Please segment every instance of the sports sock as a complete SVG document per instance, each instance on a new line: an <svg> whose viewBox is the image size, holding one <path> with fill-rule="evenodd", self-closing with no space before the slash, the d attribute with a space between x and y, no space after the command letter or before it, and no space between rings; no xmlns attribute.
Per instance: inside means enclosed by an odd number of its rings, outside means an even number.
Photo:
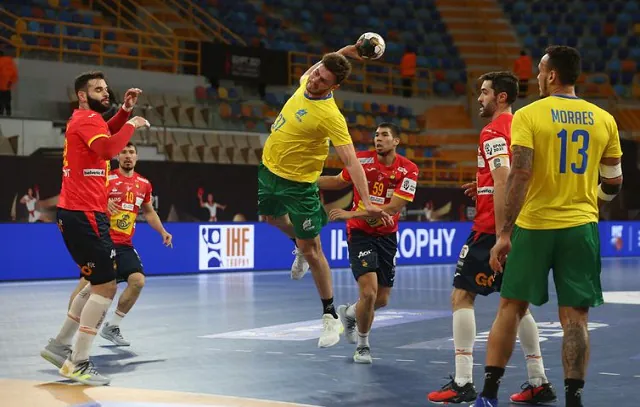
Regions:
<svg viewBox="0 0 640 407"><path fill-rule="evenodd" d="M369 336L369 332L363 333L359 332L356 328L356 331L358 336L357 343L357 347L369 347L369 342L368 338Z"/></svg>
<svg viewBox="0 0 640 407"><path fill-rule="evenodd" d="M565 379L565 387L566 407L584 407L581 400L582 392L585 382L584 380L574 379Z"/></svg>
<svg viewBox="0 0 640 407"><path fill-rule="evenodd" d="M453 313L453 333L455 352L455 381L457 385L461 387L470 382L473 382L473 349L476 332L476 326L474 309L468 308L464 308L458 310Z"/></svg>
<svg viewBox="0 0 640 407"><path fill-rule="evenodd" d="M116 310L113 315L109 323L109 325L114 326L119 326L119 325L122 321L122 320L126 315L126 313L124 313L118 310Z"/></svg>
<svg viewBox="0 0 640 407"><path fill-rule="evenodd" d="M356 319L356 303L352 304L348 307L347 308L345 314L350 318Z"/></svg>
<svg viewBox="0 0 640 407"><path fill-rule="evenodd" d="M540 348L538 328L532 315L528 312L521 320L518 329L518 335L523 352L525 357L528 375L528 379L530 384L535 387L539 387L544 383L549 383L545 373L543 361Z"/></svg>
<svg viewBox="0 0 640 407"><path fill-rule="evenodd" d="M113 300L96 294L91 294L84 308L80 317L80 326L79 331L72 354L71 360L75 363L89 359L89 355L96 333L103 321L107 311Z"/></svg>
<svg viewBox="0 0 640 407"><path fill-rule="evenodd" d="M329 299L322 299L323 309L323 314L330 314L336 319L338 319L333 302L333 297Z"/></svg>
<svg viewBox="0 0 640 407"><path fill-rule="evenodd" d="M80 321L80 316L89 298L91 289L91 285L87 284L74 298L68 312L67 316L59 333L56 338L56 341L62 344L70 346L73 342L73 338L78 329Z"/></svg>
<svg viewBox="0 0 640 407"><path fill-rule="evenodd" d="M485 366L485 378L484 387L481 395L486 398L493 399L497 399L497 395L501 379L506 369L498 367L492 366Z"/></svg>

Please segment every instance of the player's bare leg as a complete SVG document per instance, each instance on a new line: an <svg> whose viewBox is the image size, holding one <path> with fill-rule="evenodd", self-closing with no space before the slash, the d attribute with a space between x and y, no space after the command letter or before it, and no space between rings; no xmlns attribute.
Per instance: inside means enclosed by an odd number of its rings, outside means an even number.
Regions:
<svg viewBox="0 0 640 407"><path fill-rule="evenodd" d="M563 339L562 353L566 392L566 407L575 407L582 406L581 395L584 384L590 353L589 336L587 326L589 308L559 307L559 315L564 334Z"/></svg>
<svg viewBox="0 0 640 407"><path fill-rule="evenodd" d="M276 227L284 233L293 241L296 246L293 252L295 258L291 268L291 278L295 280L301 279L309 270L309 264L297 244L295 237L294 227L288 215L285 215L281 217L266 216L267 223Z"/></svg>
<svg viewBox="0 0 640 407"><path fill-rule="evenodd" d="M338 343L340 335L343 330L342 324L336 313L333 302L333 291L331 270L322 249L319 235L312 239L297 239L298 248L303 254L310 267L313 278L323 305L323 331L318 343L318 347L329 347Z"/></svg>
<svg viewBox="0 0 640 407"><path fill-rule="evenodd" d="M73 302L75 298L80 292L89 282L83 277L81 277L76 287L72 293L70 297L68 305L68 309L70 309Z"/></svg>
<svg viewBox="0 0 640 407"><path fill-rule="evenodd" d="M497 399L497 395L500 381L504 373L505 368L512 354L517 334L519 322L526 314L528 307L528 303L523 301L501 298L497 314L489 335L487 347L487 352L485 368L485 381L482 396L487 399Z"/></svg>
<svg viewBox="0 0 640 407"><path fill-rule="evenodd" d="M132 308L137 301L145 284L145 276L141 273L137 272L130 275L127 280L127 286L120 296L117 307L110 321L105 323L100 333L101 336L119 346L129 346L130 342L123 337L120 330L120 324L123 319Z"/></svg>

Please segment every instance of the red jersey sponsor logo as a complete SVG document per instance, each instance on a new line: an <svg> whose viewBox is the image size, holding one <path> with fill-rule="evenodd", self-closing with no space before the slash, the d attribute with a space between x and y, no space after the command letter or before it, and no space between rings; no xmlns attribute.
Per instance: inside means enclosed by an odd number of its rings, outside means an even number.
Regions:
<svg viewBox="0 0 640 407"><path fill-rule="evenodd" d="M135 232L136 219L142 204L150 202L151 200L152 187L149 181L134 172L132 176L128 177L121 174L119 170L115 170L109 173L110 184L108 188L108 195L109 199L114 201L118 207L118 213L110 215L110 234L114 244L132 246L132 238Z"/></svg>
<svg viewBox="0 0 640 407"><path fill-rule="evenodd" d="M368 183L370 200L375 205L384 205L389 203L394 195L409 201L413 201L417 187L418 167L413 162L402 156L398 155L390 166L386 166L378 161L378 157L376 151L357 152L358 158L363 167ZM380 220L367 218L349 219L347 223L347 231L360 230L373 235L385 235L397 232L399 213L393 216L394 221L392 225L383 226ZM354 188L354 198L352 210L364 209L359 192ZM340 175L347 181L351 181L351 177L345 167Z"/></svg>
<svg viewBox="0 0 640 407"><path fill-rule="evenodd" d="M511 140L511 130L512 114L504 113L488 124L483 129L480 135L480 141L478 149L478 170L476 175L477 187L476 212L472 229L479 232L491 234L496 234L495 221L494 202L493 198L494 192L494 181L491 173L492 169L508 164L511 158L510 146Z"/></svg>

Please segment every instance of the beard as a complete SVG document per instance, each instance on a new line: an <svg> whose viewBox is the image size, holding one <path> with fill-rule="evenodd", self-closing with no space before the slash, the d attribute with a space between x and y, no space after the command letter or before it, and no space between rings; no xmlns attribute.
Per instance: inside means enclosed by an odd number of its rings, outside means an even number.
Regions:
<svg viewBox="0 0 640 407"><path fill-rule="evenodd" d="M102 114L108 111L111 107L111 105L107 105L105 106L100 100L92 98L92 97L87 95L87 99L88 103L90 109L98 113Z"/></svg>
<svg viewBox="0 0 640 407"><path fill-rule="evenodd" d="M491 102L486 105L487 106L482 106L482 108L480 116L485 118L488 117L492 117L496 110L496 106L495 102Z"/></svg>

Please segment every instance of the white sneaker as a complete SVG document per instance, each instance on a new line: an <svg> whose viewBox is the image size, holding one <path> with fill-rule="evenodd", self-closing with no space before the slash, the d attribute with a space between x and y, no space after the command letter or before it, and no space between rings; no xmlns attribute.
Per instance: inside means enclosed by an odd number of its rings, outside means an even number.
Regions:
<svg viewBox="0 0 640 407"><path fill-rule="evenodd" d="M323 326L323 330L318 342L318 348L324 348L333 346L338 343L340 339L340 335L344 330L343 326L339 318L335 318L330 314L324 314L322 318Z"/></svg>
<svg viewBox="0 0 640 407"><path fill-rule="evenodd" d="M308 263L304 257L302 251L296 247L293 252L295 256L294 262L291 267L291 279L295 280L299 280L304 277L304 275L308 272L310 267Z"/></svg>
<svg viewBox="0 0 640 407"><path fill-rule="evenodd" d="M104 338L110 341L118 346L130 346L130 342L125 339L121 334L119 326L115 325L110 325L107 321L103 326L103 327L100 331L100 335Z"/></svg>
<svg viewBox="0 0 640 407"><path fill-rule="evenodd" d="M99 386L108 385L112 379L99 373L95 368L93 364L90 360L74 363L69 359L67 359L62 366L59 371L62 376L80 383L91 386Z"/></svg>
<svg viewBox="0 0 640 407"><path fill-rule="evenodd" d="M357 343L356 323L356 319L349 317L346 312L350 304L340 305L337 310L337 312L342 322L344 330L345 336L349 343L353 344Z"/></svg>
<svg viewBox="0 0 640 407"><path fill-rule="evenodd" d="M372 358L370 350L370 347L366 346L358 346L353 357L354 362L360 364L372 364Z"/></svg>

